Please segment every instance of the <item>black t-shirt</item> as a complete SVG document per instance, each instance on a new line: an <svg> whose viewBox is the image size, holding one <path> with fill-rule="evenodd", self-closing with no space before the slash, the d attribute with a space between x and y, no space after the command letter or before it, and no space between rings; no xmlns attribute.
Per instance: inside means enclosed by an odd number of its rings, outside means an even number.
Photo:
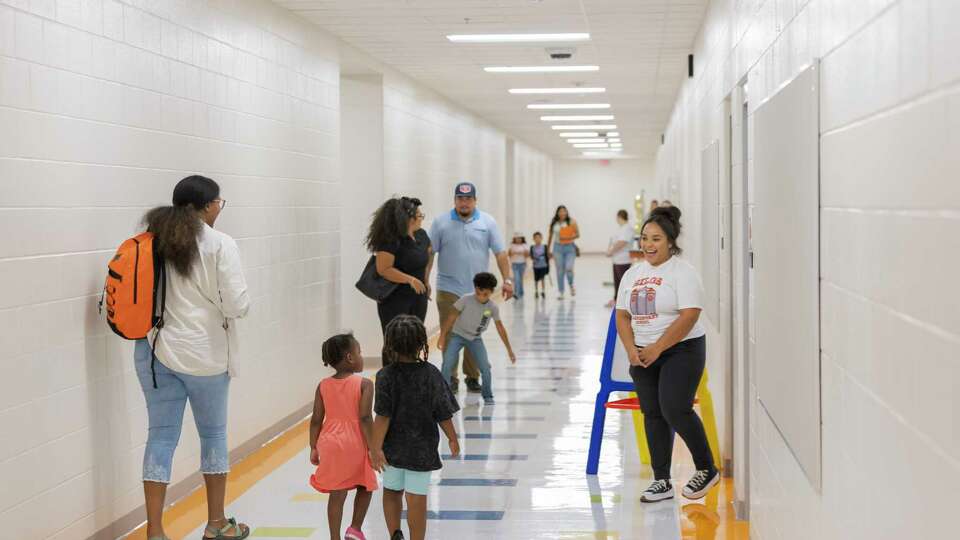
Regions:
<svg viewBox="0 0 960 540"><path fill-rule="evenodd" d="M395 257L394 266L397 270L417 278L426 283L426 268L429 261L429 251L431 244L430 238L425 230L421 229L415 232L413 238L405 236L398 241L393 243L377 247L377 251L382 251L390 253ZM416 293L412 287L405 285L397 288L398 293Z"/></svg>
<svg viewBox="0 0 960 540"><path fill-rule="evenodd" d="M460 408L455 397L438 369L428 362L407 363L403 362L394 362L377 373L374 410L378 416L390 417L390 425L383 447L387 463L394 467L415 471L430 471L442 469L438 448L440 440L438 424L451 418Z"/></svg>

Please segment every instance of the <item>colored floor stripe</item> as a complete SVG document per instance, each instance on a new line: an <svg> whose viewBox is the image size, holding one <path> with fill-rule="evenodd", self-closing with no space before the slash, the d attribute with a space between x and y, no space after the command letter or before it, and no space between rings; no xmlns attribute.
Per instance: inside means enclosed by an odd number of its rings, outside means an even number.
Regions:
<svg viewBox="0 0 960 540"><path fill-rule="evenodd" d="M456 479L449 478L441 480L438 484L439 486L458 487L515 487L519 481L515 479L474 479L464 478Z"/></svg>
<svg viewBox="0 0 960 540"><path fill-rule="evenodd" d="M445 520L468 521L498 521L503 519L504 512L500 511L428 511L427 516L428 520ZM406 520L406 511L403 511L402 519Z"/></svg>
<svg viewBox="0 0 960 540"><path fill-rule="evenodd" d="M464 454L457 458L455 458L447 453L441 456L443 460L452 461L525 461L528 459L528 455L508 454Z"/></svg>
<svg viewBox="0 0 960 540"><path fill-rule="evenodd" d="M251 532L251 537L280 538L307 538L313 535L316 528L302 528L280 527L259 527Z"/></svg>
<svg viewBox="0 0 960 540"><path fill-rule="evenodd" d="M329 495L324 493L303 493L301 494L294 495L291 499L292 502L306 502L325 501L329 499Z"/></svg>

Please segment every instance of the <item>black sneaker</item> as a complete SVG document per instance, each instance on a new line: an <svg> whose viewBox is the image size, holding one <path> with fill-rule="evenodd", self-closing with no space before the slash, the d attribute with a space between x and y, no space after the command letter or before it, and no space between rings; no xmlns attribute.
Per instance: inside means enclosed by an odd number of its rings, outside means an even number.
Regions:
<svg viewBox="0 0 960 540"><path fill-rule="evenodd" d="M391 537L391 540L405 540L404 534L403 534L402 530L396 530Z"/></svg>
<svg viewBox="0 0 960 540"><path fill-rule="evenodd" d="M720 479L719 471L715 470L698 470L687 484L682 491L683 495L688 499L697 500L705 497L712 487L719 483Z"/></svg>
<svg viewBox="0 0 960 540"><path fill-rule="evenodd" d="M674 498L674 489L669 480L656 480L641 494L641 502L650 503Z"/></svg>
<svg viewBox="0 0 960 540"><path fill-rule="evenodd" d="M472 393L481 393L481 385L477 379L469 378L465 379L466 386L468 391Z"/></svg>

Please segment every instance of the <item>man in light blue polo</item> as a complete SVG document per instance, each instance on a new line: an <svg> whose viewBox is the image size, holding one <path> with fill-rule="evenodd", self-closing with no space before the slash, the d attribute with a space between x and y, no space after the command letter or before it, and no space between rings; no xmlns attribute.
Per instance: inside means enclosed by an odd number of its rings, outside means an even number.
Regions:
<svg viewBox="0 0 960 540"><path fill-rule="evenodd" d="M503 295L506 300L512 297L514 285L511 279L511 268L506 247L496 222L492 216L477 209L477 191L473 183L463 182L455 187L455 208L448 214L439 215L434 221L429 234L433 249L438 256L437 302L440 320L444 322L454 308L453 305L460 297L474 292L473 280L475 275L489 270L489 252L494 252L503 281ZM472 392L480 392L479 371L468 351L464 351L464 371L467 389ZM457 369L455 365L451 381L454 391L458 389Z"/></svg>

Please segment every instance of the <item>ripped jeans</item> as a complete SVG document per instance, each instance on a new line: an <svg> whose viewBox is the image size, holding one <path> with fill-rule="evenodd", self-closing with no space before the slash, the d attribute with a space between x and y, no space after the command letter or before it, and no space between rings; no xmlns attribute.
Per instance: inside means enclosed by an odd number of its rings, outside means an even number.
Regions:
<svg viewBox="0 0 960 540"><path fill-rule="evenodd" d="M226 474L229 470L229 460L226 436L228 388L230 379L227 373L211 376L193 376L175 372L156 361L156 379L158 388L154 388L151 372L151 350L148 340L137 340L135 348L135 367L146 400L149 423L148 439L146 444L143 463L143 481L170 483L173 457L180 438L186 404L189 400L201 442L201 473L206 474Z"/></svg>

